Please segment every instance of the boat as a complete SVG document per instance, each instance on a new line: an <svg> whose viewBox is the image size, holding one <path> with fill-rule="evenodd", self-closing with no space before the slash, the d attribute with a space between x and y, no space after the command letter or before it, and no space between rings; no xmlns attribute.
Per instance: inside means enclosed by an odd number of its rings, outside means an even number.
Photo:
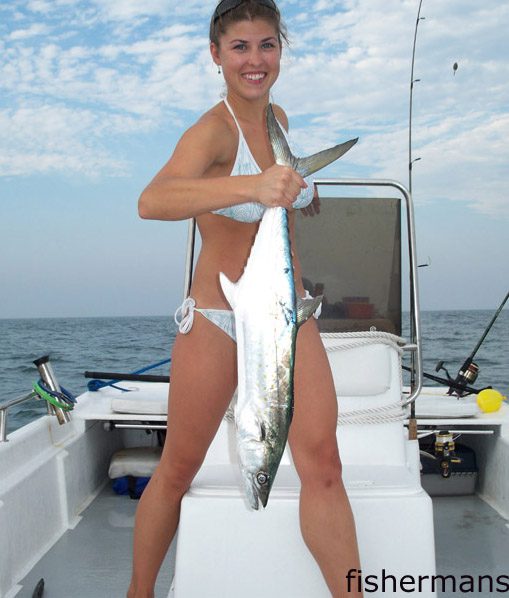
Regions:
<svg viewBox="0 0 509 598"><path fill-rule="evenodd" d="M411 195L396 181L326 179L315 181L320 191L320 214L298 217L297 234L306 290L325 295L319 326L332 368L339 404L338 437L345 484L356 520L362 570L352 572L352 584L364 583L365 595L403 596L413 591L425 597L488 594L509 589L507 554L509 546L509 409L505 404L495 413L481 413L472 398L448 394L448 387L423 387L414 215ZM6 422L10 406L35 397L36 391L0 404L0 596L6 598L47 595L53 598L125 596L130 576L132 531L136 505L137 481L150 475L158 461L167 421L166 404L169 381L141 374L100 373L105 382L95 383L72 406L47 356L36 362L48 400L48 414L7 435ZM229 410L191 487L183 500L179 530L160 572L155 595L171 598L260 598L324 598L330 595L316 564L301 540L298 521L299 481L288 450L284 455L267 509L252 513L244 498L236 461L233 421ZM192 281L197 228L190 222L185 288L186 296ZM408 288L412 338L401 338L402 288ZM112 479L127 482L126 495L113 492ZM410 360L410 383L403 385L403 362ZM402 226L402 203L406 209L406 226ZM401 272L408 269L406 287Z"/></svg>

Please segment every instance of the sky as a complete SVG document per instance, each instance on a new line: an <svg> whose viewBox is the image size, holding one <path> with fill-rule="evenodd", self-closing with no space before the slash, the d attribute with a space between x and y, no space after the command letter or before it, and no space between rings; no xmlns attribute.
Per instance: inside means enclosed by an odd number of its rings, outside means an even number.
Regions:
<svg viewBox="0 0 509 598"><path fill-rule="evenodd" d="M216 0L2 0L0 14L0 318L170 315L182 298L187 223L144 221L136 214L139 194L170 156L181 134L222 97L224 83L209 55L208 24ZM496 309L509 287L509 44L509 4L494 0L424 0L418 31L415 68L413 146L413 187L419 261L430 265L419 270L422 309ZM309 153L359 135L359 144L336 164L323 171L323 177L396 179L408 185L408 114L411 59L418 0L281 0L279 4L292 42L284 51L281 75L272 96L287 111L293 136Z"/></svg>

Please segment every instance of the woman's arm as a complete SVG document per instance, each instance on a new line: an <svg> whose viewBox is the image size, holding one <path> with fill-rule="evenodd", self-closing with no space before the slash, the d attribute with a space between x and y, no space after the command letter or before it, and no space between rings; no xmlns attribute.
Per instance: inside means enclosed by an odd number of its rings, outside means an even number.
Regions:
<svg viewBox="0 0 509 598"><path fill-rule="evenodd" d="M274 165L260 175L242 176L214 176L214 171L220 171L222 165L228 162L228 153L231 149L231 131L221 119L213 115L206 115L183 135L170 159L141 194L139 201L139 214L141 218L160 220L179 220L193 217L225 207L250 201L257 201L268 206L290 207L298 193L306 184L300 176L289 168Z"/></svg>

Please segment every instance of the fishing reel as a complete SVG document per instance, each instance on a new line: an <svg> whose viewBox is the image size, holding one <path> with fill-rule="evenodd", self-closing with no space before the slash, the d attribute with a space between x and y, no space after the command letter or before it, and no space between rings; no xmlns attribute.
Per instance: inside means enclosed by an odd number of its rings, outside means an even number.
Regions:
<svg viewBox="0 0 509 598"><path fill-rule="evenodd" d="M456 394L459 398L471 393L464 390L468 386L472 386L476 381L479 375L480 367L470 359L467 359L459 371L457 377L453 379L445 366L445 361L442 360L438 362L435 368L436 372L444 371L448 382L452 385L449 389L447 394L449 395Z"/></svg>
<svg viewBox="0 0 509 598"><path fill-rule="evenodd" d="M440 431L435 433L434 455L436 459L440 460L440 472L442 477L449 478L451 474L451 469L450 467L451 463L458 464L462 462L462 459L458 457L455 452L455 443L452 432L446 431Z"/></svg>
<svg viewBox="0 0 509 598"><path fill-rule="evenodd" d="M477 380L479 373L479 366L472 361L502 310L509 297L509 292L508 292L499 307L470 356L464 362L455 379L452 378L444 365L444 361L439 361L435 369L437 373L442 370L445 372L450 386L447 394L450 395L456 394L458 397L462 397L473 392L480 392L471 388L473 383Z"/></svg>

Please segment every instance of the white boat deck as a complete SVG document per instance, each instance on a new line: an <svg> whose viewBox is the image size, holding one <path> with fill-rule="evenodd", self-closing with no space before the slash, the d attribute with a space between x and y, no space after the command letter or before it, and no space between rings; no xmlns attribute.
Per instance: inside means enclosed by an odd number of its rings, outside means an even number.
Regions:
<svg viewBox="0 0 509 598"><path fill-rule="evenodd" d="M82 514L82 519L74 529L68 531L38 563L21 582L22 587L16 598L30 598L39 579L44 577L45 583L44 598L124 598L130 576L133 524L137 501L114 494L108 485ZM454 575L459 584L462 575L476 576L489 575L495 580L498 575L508 575L507 556L509 552L509 523L476 495L433 498L437 564L437 574ZM156 598L167 598L171 582L174 564L174 543L161 569L156 589ZM458 589L455 594L449 585L449 591L438 592L438 596L451 597L461 595ZM467 594L471 596L491 595L486 584L486 591Z"/></svg>
<svg viewBox="0 0 509 598"><path fill-rule="evenodd" d="M82 518L75 528L67 531L43 557L21 582L22 588L15 598L32 598L32 593L39 579L45 578L44 598L117 598L125 597L130 578L134 518L138 501L114 493L109 483L82 514ZM170 549L161 569L156 588L156 596L167 598L173 575L175 555L174 543Z"/></svg>

